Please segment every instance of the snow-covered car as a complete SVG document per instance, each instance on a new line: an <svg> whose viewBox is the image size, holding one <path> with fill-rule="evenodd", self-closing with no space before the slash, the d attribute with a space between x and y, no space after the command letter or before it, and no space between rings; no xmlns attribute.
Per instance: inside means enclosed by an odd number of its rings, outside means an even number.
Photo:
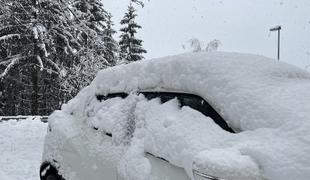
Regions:
<svg viewBox="0 0 310 180"><path fill-rule="evenodd" d="M42 164L40 171L41 180L104 180L214 180L218 179L237 180L306 180L310 178L310 74L296 67L261 56L233 53L216 52L212 53L194 53L149 60L118 66L100 71L94 81L67 104L63 105L62 110L54 112L49 118L48 132L46 136Z"/></svg>

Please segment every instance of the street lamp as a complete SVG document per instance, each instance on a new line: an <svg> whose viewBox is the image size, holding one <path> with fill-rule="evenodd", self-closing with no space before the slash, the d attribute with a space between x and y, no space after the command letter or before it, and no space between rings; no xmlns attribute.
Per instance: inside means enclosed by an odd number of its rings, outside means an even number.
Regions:
<svg viewBox="0 0 310 180"><path fill-rule="evenodd" d="M280 58L280 34L281 26L276 26L272 28L271 27L270 31L278 31L278 62Z"/></svg>

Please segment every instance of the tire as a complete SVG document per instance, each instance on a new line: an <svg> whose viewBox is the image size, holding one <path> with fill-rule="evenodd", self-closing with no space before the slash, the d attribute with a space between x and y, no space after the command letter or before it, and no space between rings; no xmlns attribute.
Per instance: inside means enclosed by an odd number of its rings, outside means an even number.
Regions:
<svg viewBox="0 0 310 180"><path fill-rule="evenodd" d="M65 180L62 176L58 174L57 168L56 168L50 163L46 161L47 162L43 162L40 167L40 180Z"/></svg>
<svg viewBox="0 0 310 180"><path fill-rule="evenodd" d="M61 180L61 179L58 175L52 174L50 175L48 175L46 179L47 180Z"/></svg>

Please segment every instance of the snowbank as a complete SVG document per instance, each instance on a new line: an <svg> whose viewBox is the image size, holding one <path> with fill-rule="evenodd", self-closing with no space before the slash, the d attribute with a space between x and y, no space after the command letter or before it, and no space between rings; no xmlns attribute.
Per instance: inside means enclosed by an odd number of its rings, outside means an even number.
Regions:
<svg viewBox="0 0 310 180"><path fill-rule="evenodd" d="M62 108L64 113L73 114L82 124L85 120L88 124L98 127L103 131L115 133L114 141L120 143L124 139L128 138L132 143L128 143L128 156L124 156L119 167L129 167L122 166L122 162L142 162L147 167L148 163L139 157L140 151L132 147L144 147L145 151L166 159L172 164L185 168L189 176L192 177L193 162L199 171L232 179L240 177L244 179L260 179L264 178L276 180L285 179L292 179L307 180L310 176L310 74L293 66L260 56L231 53L215 52L217 53L203 53L187 54L144 61L107 69L100 72L93 83ZM117 98L102 102L96 101L95 94L104 95L117 92L134 92L141 89L150 89L176 91L181 91L198 95L206 99L217 110L233 129L240 133L232 134L224 131L211 120L200 113L188 107L179 108L178 103L174 100L161 104L157 99L149 101L136 95L131 95L125 99ZM128 123L135 125L128 132L121 134ZM126 161L126 157L133 157L135 154L139 160ZM126 173L130 172L124 169L120 172ZM236 171L240 173L226 173Z"/></svg>
<svg viewBox="0 0 310 180"><path fill-rule="evenodd" d="M30 116L27 120L19 121L18 122L14 120L0 122L0 175L1 179L6 180L19 180L23 179L32 180L39 180L39 170L41 163L41 157L43 148L44 138L46 131L47 124L42 123L39 118L32 120L34 118Z"/></svg>

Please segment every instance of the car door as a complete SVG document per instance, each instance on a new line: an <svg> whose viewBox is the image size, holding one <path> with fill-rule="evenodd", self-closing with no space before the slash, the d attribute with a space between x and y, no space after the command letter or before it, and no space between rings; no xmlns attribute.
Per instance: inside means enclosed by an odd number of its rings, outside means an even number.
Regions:
<svg viewBox="0 0 310 180"><path fill-rule="evenodd" d="M197 96L184 93L158 92L140 92L149 100L155 98L159 98L163 103L175 98L178 98L180 101L180 105L189 106L194 109L199 111L208 116L212 116L212 119L223 128L227 128L228 131L232 131L225 122L208 103L201 98ZM189 177L183 168L176 166L172 164L168 161L160 157L157 157L146 151L144 156L148 159L151 166L150 179L153 180L189 180ZM127 99L126 102L128 106L126 112L129 108L131 112L127 114L129 115L122 121L126 122L123 125L122 132L123 136L115 138L115 134L114 134L112 129L105 131L112 141L109 142L113 143L113 139L122 139L131 138L134 131L134 121L130 115L134 111L135 106L133 104L129 105L131 101ZM104 101L112 98L119 97L126 99L127 95L123 93L119 93L115 94L111 94L107 96L97 96L98 101ZM111 172L117 172L117 162L113 162L107 161L107 163L113 164L114 168L113 170L108 170ZM119 180L126 180L126 177L117 174L112 178L116 178ZM113 114L113 110L107 114ZM114 109L111 106L110 109ZM104 157L107 159L110 157ZM131 167L128 167L130 171ZM112 149L112 147L108 147ZM101 127L95 127L100 128Z"/></svg>
<svg viewBox="0 0 310 180"><path fill-rule="evenodd" d="M151 165L151 172L150 179L153 180L190 180L190 179L183 168L175 166L170 163L166 160L159 157L157 157L149 153L145 153L145 156L149 161Z"/></svg>
<svg viewBox="0 0 310 180"><path fill-rule="evenodd" d="M189 180L189 179L184 169L173 165L171 164L167 161L159 157L156 157L151 154L147 152L145 152L145 157L148 159L151 166L150 180ZM123 124L125 126L122 129L127 132L123 132L124 135L120 137L113 137L116 136L113 132L113 130L109 130L111 131L105 136L110 136L110 141L112 144L115 139L124 139L123 143L126 143L126 138L131 138L134 132L133 128L134 124L133 125L134 121L132 118L134 118L129 114L132 114L135 110L135 106L133 100L127 99L125 98L128 98L126 94L124 93L117 93L113 94L110 94L106 96L97 96L97 99L102 102L115 98L123 98L126 103L128 107L125 111L127 111L128 115L126 119L123 119L123 121L127 121ZM117 174L117 180L126 180L129 178L120 174ZM109 108L109 113L113 113L113 106L112 104ZM128 167L129 171L133 167ZM116 171L117 167L114 167L116 168L112 171ZM114 146L118 144L114 142ZM100 127L96 127L96 129L99 128L100 130ZM123 108L119 107L117 107L121 109ZM120 111L124 111L124 108L123 110ZM135 94L132 95L135 96Z"/></svg>
<svg viewBox="0 0 310 180"><path fill-rule="evenodd" d="M144 91L140 92L149 100L156 98L160 99L161 103L164 103L173 99L177 99L180 106L187 106L201 113L210 118L224 130L229 132L233 132L233 131L222 118L210 105L210 104L200 97L192 94L177 92L162 92ZM187 174L184 168L179 167L172 164L166 160L161 157L157 157L146 151L146 156L150 162L151 166L151 179L158 180L162 179L167 180L188 180L191 178ZM164 111L160 113L165 113ZM153 115L156 116L156 113ZM162 117L166 116L159 116Z"/></svg>
<svg viewBox="0 0 310 180"><path fill-rule="evenodd" d="M108 179L115 180L117 179L116 166L116 160L110 155L118 150L113 148L111 138L103 136L100 141L95 142L100 143L100 147L105 147L104 152L102 150L99 154L94 152L93 148L94 144L90 145L90 136L92 135L96 136L95 132L90 132L89 130L88 135L76 136L69 139L65 144L63 148L62 155L64 163L62 165L67 173L69 177L73 177L71 179L79 180L83 180L87 179L96 180Z"/></svg>
<svg viewBox="0 0 310 180"><path fill-rule="evenodd" d="M66 174L69 173L69 177L74 177L71 179L80 180L90 179L93 180L100 180L104 179L111 180L117 180L117 165L121 156L122 150L118 145L118 143L113 138L113 132L109 126L109 118L118 118L116 115L119 107L126 104L119 103L121 106L112 106L112 104L118 104L114 101L123 101L121 95L112 95L102 100L98 97L91 100L91 101L85 110L85 118L82 122L78 121L72 124L71 128L75 128L74 132L82 132L69 138L64 144L62 151L62 166L65 170ZM126 134L127 132L122 133L118 132L116 136L122 134ZM115 113L115 117L111 116ZM123 118L127 120L127 117Z"/></svg>

